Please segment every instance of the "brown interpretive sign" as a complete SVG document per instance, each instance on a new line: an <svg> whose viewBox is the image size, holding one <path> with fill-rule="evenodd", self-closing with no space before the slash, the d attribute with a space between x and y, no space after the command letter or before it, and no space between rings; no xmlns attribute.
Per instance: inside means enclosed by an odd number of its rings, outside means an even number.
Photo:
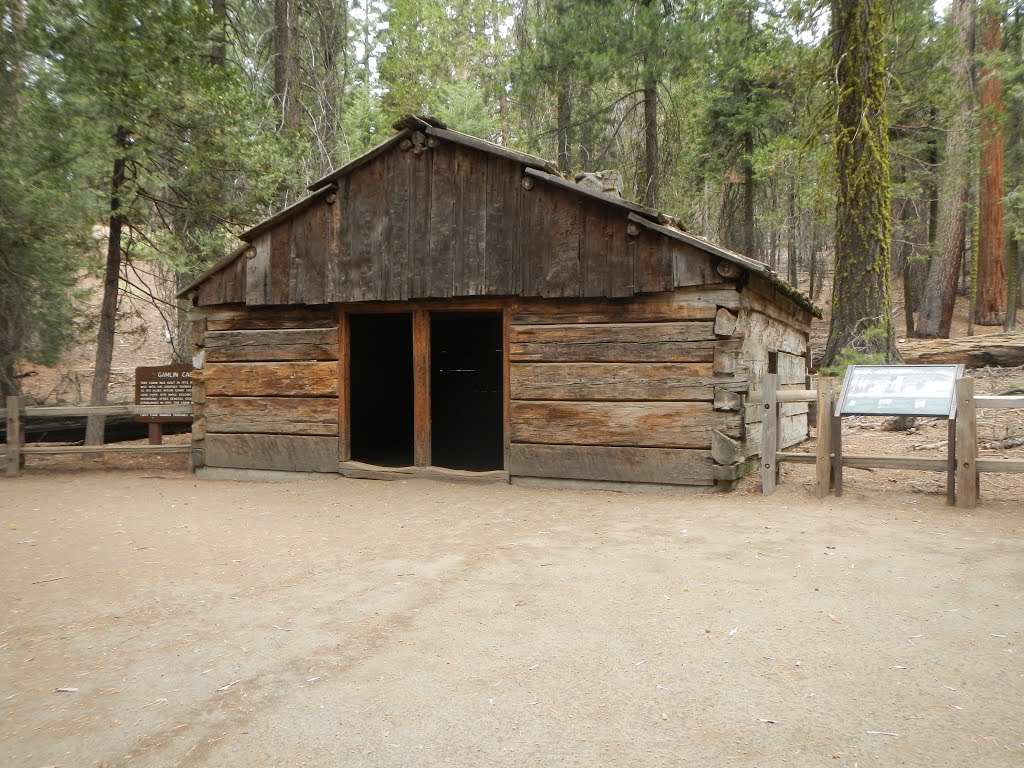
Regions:
<svg viewBox="0 0 1024 768"><path fill-rule="evenodd" d="M185 364L173 364L162 366L137 367L135 379L135 405L159 406L192 405L192 382L193 366ZM167 423L188 423L193 421L191 416L160 415L158 411L155 415L135 416L135 421L149 424L149 444L158 445L162 443L162 424Z"/></svg>
<svg viewBox="0 0 1024 768"><path fill-rule="evenodd" d="M192 382L193 366L184 364L173 364L163 366L137 367L135 379L135 404L148 406L173 405L188 405L192 403ZM136 421L149 423L192 422L192 416L154 415L136 417Z"/></svg>

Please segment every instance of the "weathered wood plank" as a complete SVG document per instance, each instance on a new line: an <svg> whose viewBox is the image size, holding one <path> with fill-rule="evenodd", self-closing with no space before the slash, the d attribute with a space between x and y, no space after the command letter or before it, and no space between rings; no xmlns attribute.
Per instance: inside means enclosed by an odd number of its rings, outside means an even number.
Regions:
<svg viewBox="0 0 1024 768"><path fill-rule="evenodd" d="M291 232L293 223L290 219L281 223L270 230L270 252L268 276L267 304L287 304L292 303L290 293L292 250Z"/></svg>
<svg viewBox="0 0 1024 768"><path fill-rule="evenodd" d="M609 283L608 254L609 243L606 234L606 206L594 201L583 201L581 211L580 257L582 292L582 296L607 296Z"/></svg>
<svg viewBox="0 0 1024 768"><path fill-rule="evenodd" d="M713 481L711 456L707 450L622 447L519 444L513 443L510 450L509 471L510 475L585 480L670 484L709 484Z"/></svg>
<svg viewBox="0 0 1024 768"><path fill-rule="evenodd" d="M608 207L605 218L605 238L608 248L608 264L609 282L607 295L613 297L623 297L635 295L634 263L636 248L635 242L627 233L627 221L622 212Z"/></svg>
<svg viewBox="0 0 1024 768"><path fill-rule="evenodd" d="M336 398L271 397L209 397L205 406L206 433L250 433L304 435L338 435L338 410Z"/></svg>
<svg viewBox="0 0 1024 768"><path fill-rule="evenodd" d="M744 401L742 393L746 391L748 385L746 379L726 379L730 382L714 388L714 409L720 411L741 411L744 406Z"/></svg>
<svg viewBox="0 0 1024 768"><path fill-rule="evenodd" d="M283 330L229 331L209 332L206 336L206 359L211 362L315 360L337 360L337 329L288 329Z"/></svg>
<svg viewBox="0 0 1024 768"><path fill-rule="evenodd" d="M453 296L453 270L458 242L457 214L456 203L458 186L456 156L453 145L442 144L426 153L433 155L431 177L429 232L428 249L430 266L428 296L442 298Z"/></svg>
<svg viewBox="0 0 1024 768"><path fill-rule="evenodd" d="M673 288L672 277L671 256L666 242L661 236L648 230L641 230L635 241L636 247L634 283L637 292L648 293L667 291Z"/></svg>
<svg viewBox="0 0 1024 768"><path fill-rule="evenodd" d="M487 158L486 173L486 219L484 227L485 293L492 295L513 295L517 290L513 283L515 255L518 251L515 239L518 235L517 210L519 197L522 191L520 184L521 171L517 166L500 157L492 155Z"/></svg>
<svg viewBox="0 0 1024 768"><path fill-rule="evenodd" d="M360 300L371 300L385 296L382 269L384 214L384 165L380 163L371 163L358 170L358 179L354 179L352 193L357 199L354 208L357 218L349 223L353 230L352 248L356 271L355 280Z"/></svg>
<svg viewBox="0 0 1024 768"><path fill-rule="evenodd" d="M513 401L511 405L511 438L513 443L530 443L658 447L701 448L711 450L710 429L717 429L735 438L740 438L741 425L739 415L712 411L711 403L662 403Z"/></svg>
<svg viewBox="0 0 1024 768"><path fill-rule="evenodd" d="M512 400L642 401L647 400L708 401L713 400L716 382L711 372L711 365L706 363L527 363L517 362L511 366L510 378Z"/></svg>
<svg viewBox="0 0 1024 768"><path fill-rule="evenodd" d="M806 385L807 370L806 369L806 358L801 355L795 355L780 351L777 358L779 381L780 385Z"/></svg>
<svg viewBox="0 0 1024 768"><path fill-rule="evenodd" d="M716 429L711 431L711 456L714 462L720 465L731 465L741 463L745 459L742 442L734 439Z"/></svg>
<svg viewBox="0 0 1024 768"><path fill-rule="evenodd" d="M266 435L247 434L208 434L205 439L205 466L217 467L293 471L338 472L338 438L321 436Z"/></svg>
<svg viewBox="0 0 1024 768"><path fill-rule="evenodd" d="M759 391L756 398L751 398L744 406L744 423L749 424L760 423L764 416L763 399L763 392ZM810 409L809 402L779 402L778 395L782 393L777 392L775 397L780 417L785 417L808 414Z"/></svg>
<svg viewBox="0 0 1024 768"><path fill-rule="evenodd" d="M733 336L736 330L738 320L738 316L734 313L723 307L718 309L715 319L714 328L714 336L726 338Z"/></svg>
<svg viewBox="0 0 1024 768"><path fill-rule="evenodd" d="M267 232L256 238L252 244L253 250L242 256L241 260L246 261L246 287L245 304L258 306L268 304L269 279L271 242L271 234Z"/></svg>
<svg viewBox="0 0 1024 768"><path fill-rule="evenodd" d="M47 455L105 453L130 453L153 454L186 453L191 452L191 446L187 444L171 444L149 445L104 444L97 446L67 445L45 445L27 446L20 449L22 454Z"/></svg>
<svg viewBox="0 0 1024 768"><path fill-rule="evenodd" d="M407 278L410 288L410 296L419 298L430 296L431 274L432 265L429 248L432 198L434 190L432 188L434 151L427 151L417 154L408 151L410 167L410 216L408 245L410 272Z"/></svg>
<svg viewBox="0 0 1024 768"><path fill-rule="evenodd" d="M224 268L223 303L240 303L245 301L246 295L246 275L247 261L246 257L240 257Z"/></svg>
<svg viewBox="0 0 1024 768"><path fill-rule="evenodd" d="M456 265L453 271L453 295L475 296L486 293L487 282L486 278L487 258L486 250L487 236L487 159L470 149L459 146L456 150L456 158L458 229L456 236L458 244Z"/></svg>
<svg viewBox="0 0 1024 768"><path fill-rule="evenodd" d="M670 293L629 299L619 299L599 302L586 300L574 301L569 300L539 304L532 302L526 303L513 314L512 321L514 325L590 323L658 322L714 320L718 307L713 300L707 301L695 296L683 298Z"/></svg>
<svg viewBox="0 0 1024 768"><path fill-rule="evenodd" d="M326 262L324 268L324 302L330 302L337 301L339 286L341 282L342 259L347 257L343 252L343 234L342 229L344 209L344 205L337 191L333 193L333 201L328 206L328 233Z"/></svg>
<svg viewBox="0 0 1024 768"><path fill-rule="evenodd" d="M511 343L573 343L577 344L630 343L640 344L666 342L705 341L714 344L713 324L708 322L667 322L659 323L552 324L542 325L513 325L511 329Z"/></svg>
<svg viewBox="0 0 1024 768"><path fill-rule="evenodd" d="M351 356L349 314L339 307L338 312L339 354L336 382L338 399L339 449L338 457L340 462L351 460L351 398L350 394L351 372Z"/></svg>
<svg viewBox="0 0 1024 768"><path fill-rule="evenodd" d="M956 407L956 445L955 496L956 506L960 508L976 508L978 497L978 479L977 456L978 452L976 414L974 399L974 378L963 378L956 381L955 387Z"/></svg>
<svg viewBox="0 0 1024 768"><path fill-rule="evenodd" d="M384 246L381 256L383 273L383 296L389 300L404 300L410 296L410 246L409 233L413 202L411 198L411 161L415 156L410 152L390 152L381 159L384 164L384 204L385 216L382 233Z"/></svg>
<svg viewBox="0 0 1024 768"><path fill-rule="evenodd" d="M322 304L315 306L289 306L269 308L223 307L206 313L203 318L207 331L304 329L336 327L336 314L331 306Z"/></svg>
<svg viewBox="0 0 1024 768"><path fill-rule="evenodd" d="M700 342L594 343L587 344L534 342L528 343L510 342L510 352L513 362L544 362L711 362L714 358L714 343L709 341Z"/></svg>
<svg viewBox="0 0 1024 768"><path fill-rule="evenodd" d="M778 443L778 435L779 415L777 409L776 394L778 386L778 378L776 374L766 374L763 383L762 402L755 407L762 411L762 422L761 451L762 491L766 496L775 492L779 476L778 465L776 459L776 454L780 447Z"/></svg>
<svg viewBox="0 0 1024 768"><path fill-rule="evenodd" d="M550 262L549 252L551 245L547 235L546 209L547 197L539 185L522 189L519 196L520 204L520 220L517 224L523 235L518 242L519 249L517 257L519 293L523 296L542 296L544 277L544 265ZM527 179L528 185L533 180Z"/></svg>
<svg viewBox="0 0 1024 768"><path fill-rule="evenodd" d="M670 323L627 323L544 325L513 325L511 331L510 342L512 361L613 362L707 362L713 358L716 343L712 338L712 324L705 322L674 322Z"/></svg>
<svg viewBox="0 0 1024 768"><path fill-rule="evenodd" d="M831 434L835 387L837 382L836 378L824 377L818 379L816 388L817 400L817 420L815 466L815 494L818 499L824 499L829 491L831 483L831 448L832 438Z"/></svg>
<svg viewBox="0 0 1024 768"><path fill-rule="evenodd" d="M202 372L194 373L194 381L201 381L205 387L207 396L288 397L329 397L338 395L338 365L334 362L296 362L244 363L208 363Z"/></svg>
<svg viewBox="0 0 1024 768"><path fill-rule="evenodd" d="M698 286L716 282L721 279L715 268L716 257L699 250L690 244L671 240L668 246L671 252L672 258L671 271L675 285L680 287L689 286Z"/></svg>
<svg viewBox="0 0 1024 768"><path fill-rule="evenodd" d="M330 206L323 202L309 207L293 220L291 235L292 270L290 274L289 295L291 303L312 304L322 304L325 300L325 275L328 258L328 246L330 235Z"/></svg>
<svg viewBox="0 0 1024 768"><path fill-rule="evenodd" d="M201 305L217 305L223 303L223 291L224 275L222 270L211 275L199 285L197 296L197 302Z"/></svg>
<svg viewBox="0 0 1024 768"><path fill-rule="evenodd" d="M580 244L580 197L558 189L546 188L545 222L546 228L537 234L546 239L547 247L543 249L545 260L543 267L544 278L540 290L541 295L547 297L577 297L581 295Z"/></svg>
<svg viewBox="0 0 1024 768"><path fill-rule="evenodd" d="M808 435L807 418L806 414L780 417L777 434L777 444L779 449L787 448L805 441ZM745 432L744 449L747 456L759 455L761 450L762 432L762 423L758 422L745 425Z"/></svg>

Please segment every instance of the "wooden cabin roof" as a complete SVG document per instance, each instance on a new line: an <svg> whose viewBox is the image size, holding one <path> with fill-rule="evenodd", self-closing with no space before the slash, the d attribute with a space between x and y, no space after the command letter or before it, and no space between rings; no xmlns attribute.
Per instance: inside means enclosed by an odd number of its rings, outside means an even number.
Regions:
<svg viewBox="0 0 1024 768"><path fill-rule="evenodd" d="M759 262L685 232L674 219L644 206L582 187L563 177L554 163L454 131L433 119L408 116L396 124L396 135L308 187L312 193L239 236L245 243L179 292L201 305L228 303L268 305L400 300L465 296L626 297L687 286L718 283L747 273L759 275L798 307L819 315L809 298Z"/></svg>

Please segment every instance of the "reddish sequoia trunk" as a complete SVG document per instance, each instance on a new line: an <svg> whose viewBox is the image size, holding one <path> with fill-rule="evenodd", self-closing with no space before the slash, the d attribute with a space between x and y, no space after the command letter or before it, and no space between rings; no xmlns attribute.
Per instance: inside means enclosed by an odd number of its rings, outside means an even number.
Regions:
<svg viewBox="0 0 1024 768"><path fill-rule="evenodd" d="M974 31L974 0L954 0L952 13L957 32L957 51L951 66L952 88L956 110L947 137L943 178L940 188L940 211L938 233L938 250L931 260L925 292L922 298L917 332L920 337L949 337L959 273L964 251L971 170L970 155L973 86L972 71Z"/></svg>
<svg viewBox="0 0 1024 768"><path fill-rule="evenodd" d="M987 66L981 72L980 103L982 113L979 202L978 278L975 320L979 325L999 325L1004 322L1007 302L1005 244L1003 217L1003 130L1002 123L1003 107L1001 83L993 66ZM990 10L986 15L981 40L983 50L987 55L999 51L1001 14Z"/></svg>

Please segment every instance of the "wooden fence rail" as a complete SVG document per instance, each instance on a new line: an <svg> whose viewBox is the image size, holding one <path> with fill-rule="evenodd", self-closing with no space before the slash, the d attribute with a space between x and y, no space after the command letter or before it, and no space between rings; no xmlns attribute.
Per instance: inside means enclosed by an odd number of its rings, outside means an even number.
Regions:
<svg viewBox="0 0 1024 768"><path fill-rule="evenodd" d="M815 390L778 390L778 375L770 374L765 376L762 390L752 404L760 404L766 411L762 431L762 489L765 494L773 493L778 483L780 465L785 462L816 465L815 494L820 500L828 494L836 477L841 477L842 467L935 471L946 471L950 479L949 501L964 509L977 506L979 472L1004 473L1024 473L1024 459L978 459L976 409L1024 409L1024 396L1000 396L974 395L974 378L964 378L956 381L957 415L954 429L950 427L950 444L954 446L953 454L947 458L929 457L841 454L841 463L836 451L839 422L833 415L836 394L840 380L833 378L819 378ZM817 440L815 454L778 451L778 404L789 402L808 402L817 401Z"/></svg>
<svg viewBox="0 0 1024 768"><path fill-rule="evenodd" d="M160 405L156 406L120 405L88 406L23 406L19 397L7 397L6 408L0 409L0 418L6 422L6 444L0 448L0 458L4 459L6 476L12 477L20 474L24 458L28 455L89 454L104 452L153 454L176 453L189 453L191 445L138 445L106 444L95 446L62 445L46 446L26 446L24 438L26 420L33 417L78 417L123 415L142 416L193 416L193 405Z"/></svg>

